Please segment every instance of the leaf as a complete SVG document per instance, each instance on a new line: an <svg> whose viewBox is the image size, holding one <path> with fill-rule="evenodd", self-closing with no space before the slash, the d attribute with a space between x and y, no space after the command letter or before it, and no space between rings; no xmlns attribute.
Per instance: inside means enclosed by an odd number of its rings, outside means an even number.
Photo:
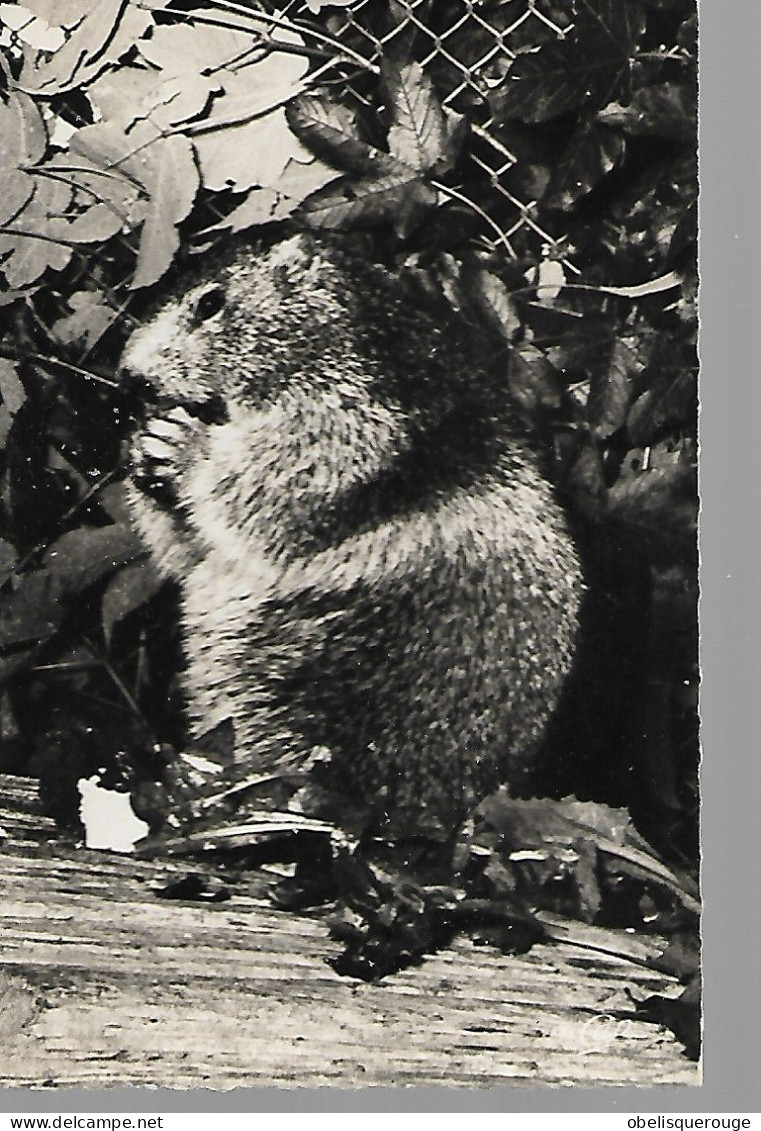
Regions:
<svg viewBox="0 0 761 1131"><path fill-rule="evenodd" d="M678 876L667 867L633 825L628 811L593 802L581 802L570 796L558 801L547 799L512 799L502 787L479 805L473 843L483 848L498 849L497 863L508 868L500 877L510 883L515 876L515 864L525 864L538 887L564 874L572 876L578 888L579 906L574 910L588 920L593 919L602 902L597 877L626 875L637 881L644 879L678 897L689 911L697 909L694 886L689 879Z"/></svg>
<svg viewBox="0 0 761 1131"><path fill-rule="evenodd" d="M575 28L578 36L590 36L589 42L595 41L600 44L606 44L608 53L611 58L616 57L620 60L628 59L632 54L645 29L645 16L641 4L636 0L577 0L578 12Z"/></svg>
<svg viewBox="0 0 761 1131"><path fill-rule="evenodd" d="M612 346L610 328L604 320L590 315L582 319L575 325L571 325L566 333L559 337L558 344L551 345L546 351L549 361L563 376L566 380L572 380L575 384L579 379L599 377L607 371L608 361Z"/></svg>
<svg viewBox="0 0 761 1131"><path fill-rule="evenodd" d="M120 524L112 524L103 528L83 527L65 534L55 541L44 556L44 564L50 577L59 587L61 593L79 593L113 570L146 555L146 551L131 528Z"/></svg>
<svg viewBox="0 0 761 1131"><path fill-rule="evenodd" d="M34 179L34 191L32 197L14 223L12 230L0 236L0 253L7 252L2 264L2 270L9 285L16 288L23 288L34 282L49 268L60 270L65 267L71 257L71 248L60 242L60 220L70 206L73 195L70 185L37 175Z"/></svg>
<svg viewBox="0 0 761 1131"><path fill-rule="evenodd" d="M334 178L334 171L321 161L310 154L308 161L303 161L300 157L291 159L272 188L276 190L281 200L281 205L276 218L283 218L297 205Z"/></svg>
<svg viewBox="0 0 761 1131"><path fill-rule="evenodd" d="M476 304L482 316L492 324L507 342L512 342L522 328L522 319L513 299L506 286L497 275L483 270L477 270L469 281L472 301Z"/></svg>
<svg viewBox="0 0 761 1131"><path fill-rule="evenodd" d="M280 197L274 190L266 188L254 188L248 194L242 203L230 213L222 218L213 226L205 230L204 234L228 230L232 233L237 233L253 226L259 226L270 222L276 218L280 218L277 213Z"/></svg>
<svg viewBox="0 0 761 1131"><path fill-rule="evenodd" d="M672 542L694 537L697 519L695 480L695 469L688 465L675 463L645 471L633 476L622 477L608 490L609 517L626 525L632 537L649 539L655 548Z"/></svg>
<svg viewBox="0 0 761 1131"><path fill-rule="evenodd" d="M157 27L150 39L140 44L143 57L162 70L160 76L138 79L144 72L136 71L132 81L141 85L138 101L131 112L132 120L148 120L162 133L198 115L210 104L204 119L193 124L192 132L204 185L217 192L230 187L240 191L256 186L270 186L291 159L303 152L285 123L283 104L296 93L309 64L303 56L273 49L262 57L246 62L246 57L251 55L252 36L245 32L186 24ZM114 104L126 130L131 123L124 120L124 101L120 102L118 89L102 93L100 102ZM304 44L299 34L278 30L273 38L285 46Z"/></svg>
<svg viewBox="0 0 761 1131"><path fill-rule="evenodd" d="M358 127L354 114L343 104L326 96L304 95L291 100L286 109L287 122L296 135L315 155L336 168L360 174L372 173L376 167L379 155L385 157L378 149L361 140L357 134Z"/></svg>
<svg viewBox="0 0 761 1131"><path fill-rule="evenodd" d="M255 187L239 206L206 231L211 232L228 229L234 233L253 226L286 219L305 199L335 178L335 171L310 154L307 162L292 158L274 182L274 187Z"/></svg>
<svg viewBox="0 0 761 1131"><path fill-rule="evenodd" d="M88 87L88 98L106 122L127 131L136 121L149 120L160 133L167 132L204 111L213 89L218 89L218 81L197 75L162 73L126 66L122 66L101 76Z"/></svg>
<svg viewBox="0 0 761 1131"><path fill-rule="evenodd" d="M84 17L75 27L66 43L53 56L36 59L26 58L18 83L24 91L50 98L87 84L109 65L119 60L134 44L152 24L152 18L146 10L125 0L100 0L96 5L86 4Z"/></svg>
<svg viewBox="0 0 761 1131"><path fill-rule="evenodd" d="M580 513L597 522L603 517L606 508L607 494L601 457L597 445L590 440L583 445L568 475L566 485L573 497L574 502Z"/></svg>
<svg viewBox="0 0 761 1131"><path fill-rule="evenodd" d="M544 202L549 208L569 209L583 196L590 192L614 168L623 161L625 150L624 140L618 133L596 123L584 123L577 128L553 169Z"/></svg>
<svg viewBox="0 0 761 1131"><path fill-rule="evenodd" d="M607 370L603 375L593 375L587 409L589 422L600 439L607 439L626 423L628 410L633 394L633 378L641 372L643 367L636 353L624 339L617 339L613 344L610 360Z"/></svg>
<svg viewBox="0 0 761 1131"><path fill-rule="evenodd" d="M140 55L161 72L164 77L183 77L188 80L194 77L199 81L207 82L211 75L250 52L255 40L251 33L238 30L188 22L160 25L153 28L150 38L143 39L139 45Z"/></svg>
<svg viewBox="0 0 761 1131"><path fill-rule="evenodd" d="M111 234L130 229L142 220L147 210L147 190L132 172L136 142L128 138L120 127L105 122L79 129L71 138L70 154L56 154L43 166L45 171L63 179L75 188L77 198L87 201L88 207L83 215L70 218L74 236L83 236L95 230L100 234L111 228Z"/></svg>
<svg viewBox="0 0 761 1131"><path fill-rule="evenodd" d="M337 179L308 198L299 211L301 218L315 227L338 229L389 221L403 239L413 230L423 213L437 203L437 192L425 179L425 174L437 166L446 167L452 156L450 141L457 132L457 124L448 120L435 98L431 84L416 63L399 69L388 63L385 70L391 124L388 136L389 153L369 144L358 137L356 119L340 103L313 96L295 99L288 107L288 121L294 131L314 153L330 163L355 175Z"/></svg>
<svg viewBox="0 0 761 1131"><path fill-rule="evenodd" d="M18 40L34 50L39 51L53 52L59 49L65 42L65 37L60 26L50 27L45 19L34 17L31 6L25 5L16 7L10 4L2 4L0 8L0 22L14 29Z"/></svg>
<svg viewBox="0 0 761 1131"><path fill-rule="evenodd" d="M178 134L162 138L153 145L143 173L150 195L149 205L142 229L135 274L130 284L131 290L152 285L166 272L179 245L178 225L190 213L200 182L199 174L194 158L192 145L188 138Z"/></svg>
<svg viewBox="0 0 761 1131"><path fill-rule="evenodd" d="M535 346L527 341L513 347L510 353L508 373L508 381L511 393L519 406L532 417L542 408L557 408L560 403L561 391L557 375L544 354Z"/></svg>
<svg viewBox="0 0 761 1131"><path fill-rule="evenodd" d="M56 338L65 345L78 344L90 350L118 317L118 313L105 303L100 292L80 291L72 294L67 301L72 313L60 319L53 324L53 332Z"/></svg>
<svg viewBox="0 0 761 1131"><path fill-rule="evenodd" d="M24 0L24 7L52 26L70 28L74 27L81 22L92 6L91 0Z"/></svg>
<svg viewBox="0 0 761 1131"><path fill-rule="evenodd" d="M244 124L231 126L194 137L204 186L214 191L231 188L239 192L257 186L276 188L278 179L290 161L305 153L303 148L288 126L284 110L277 110L264 117Z"/></svg>
<svg viewBox="0 0 761 1131"><path fill-rule="evenodd" d="M107 584L101 603L101 615L105 640L110 643L114 627L130 613L137 609L157 593L163 584L163 580L149 559L128 563L114 575Z"/></svg>
<svg viewBox="0 0 761 1131"><path fill-rule="evenodd" d="M57 225L53 224L49 228L51 234L59 234L61 238L75 243L96 244L102 243L123 229L123 222L119 215L106 203L92 205L79 214L63 220Z"/></svg>
<svg viewBox="0 0 761 1131"><path fill-rule="evenodd" d="M386 175L355 180L345 177L333 182L309 197L299 210L299 214L313 226L330 229L342 229L385 221L391 222L401 237L407 236L424 212L436 204L436 193L431 187L423 183L415 172L379 151L379 158L386 158L385 162L379 161L379 170L385 166Z"/></svg>
<svg viewBox="0 0 761 1131"><path fill-rule="evenodd" d="M689 371L670 375L643 393L632 406L627 423L628 431L633 443L637 445L649 444L669 429L692 423L696 412L696 387L694 374Z"/></svg>
<svg viewBox="0 0 761 1131"><path fill-rule="evenodd" d="M24 387L18 375L16 364L10 360L0 357L0 449L4 445L14 417L26 399ZM2 567L0 567L0 577L2 574Z"/></svg>
<svg viewBox="0 0 761 1131"><path fill-rule="evenodd" d="M23 644L31 645L46 640L57 630L65 615L66 607L61 598L61 580L47 569L39 569L23 576L15 588L0 595L0 649L16 648Z"/></svg>
<svg viewBox="0 0 761 1131"><path fill-rule="evenodd" d="M632 136L672 137L689 141L695 138L697 126L694 91L682 85L666 83L657 86L649 86L637 92L628 106L612 103L598 113L597 120L606 125L619 127Z"/></svg>
<svg viewBox="0 0 761 1131"><path fill-rule="evenodd" d="M295 47L302 50L304 42L300 35L290 30L279 28L273 32L271 43L283 43L283 51L274 46L262 57L253 59L242 65L239 59L241 52L240 46L228 60L233 65L218 69L214 76L221 88L223 94L215 96L208 117L208 126L214 129L247 123L284 108L285 104L299 93L301 82L308 70L308 62L304 55L288 49ZM250 37L246 35L245 54L250 55Z"/></svg>
<svg viewBox="0 0 761 1131"><path fill-rule="evenodd" d="M519 54L501 84L489 96L490 106L500 118L516 117L526 122L543 122L588 102L601 103L608 102L628 74L632 55L645 27L644 15L640 5L632 0L578 0L577 17L572 31L562 43L554 40L543 45L537 50Z"/></svg>
<svg viewBox="0 0 761 1131"><path fill-rule="evenodd" d="M587 94L573 54L567 44L552 41L542 46L539 50L519 53L501 85L489 95L489 104L499 119L518 118L526 122L538 123L564 113L576 107L586 99Z"/></svg>
<svg viewBox="0 0 761 1131"><path fill-rule="evenodd" d="M383 79L389 100L390 126L387 139L390 153L406 165L420 172L430 170L446 157L447 122L430 80L418 62L399 68L388 58L383 65Z"/></svg>
<svg viewBox="0 0 761 1131"><path fill-rule="evenodd" d="M41 159L45 151L47 136L40 109L34 101L26 95L19 92L12 91L0 97L0 225L4 225L17 216L33 196L35 182L26 170Z"/></svg>

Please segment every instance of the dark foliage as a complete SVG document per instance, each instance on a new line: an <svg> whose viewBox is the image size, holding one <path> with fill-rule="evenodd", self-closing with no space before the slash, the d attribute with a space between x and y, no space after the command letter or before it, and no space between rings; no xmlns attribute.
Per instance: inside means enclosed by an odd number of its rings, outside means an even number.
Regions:
<svg viewBox="0 0 761 1131"><path fill-rule="evenodd" d="M527 424L547 447L550 473L569 507L585 560L589 592L580 662L549 740L536 790L624 806L684 887L697 869L696 390L696 12L693 0L575 0L538 3L536 16L506 26L508 4L460 23L460 3L421 5L415 21L393 2L305 8L270 21L263 4L230 12L223 3L100 3L26 0L0 19L0 673L0 770L37 774L49 809L65 824L77 826L77 778L99 772L104 783L132 789L157 830L174 796L187 834L200 784L176 769L183 738L174 679L179 657L174 603L130 529L120 487L134 408L117 378L123 340L176 260L243 229L293 223L347 233L370 230L373 254L417 274L422 285L481 325ZM674 886L617 872L591 819L570 875L551 854L531 877L518 877L504 857L505 828L483 847L491 863L475 874L464 865L436 891L384 876L351 855L339 854L332 883L345 901L346 968L375 976L421 956L479 911L485 937L529 940L541 933L533 910L544 905L601 925L643 927L648 906L663 931L695 932L673 908ZM541 843L558 817L546 801L528 821ZM650 1003L648 1015L674 1023L676 1006ZM481 62L501 36L509 46ZM447 52L430 50L437 35Z"/></svg>

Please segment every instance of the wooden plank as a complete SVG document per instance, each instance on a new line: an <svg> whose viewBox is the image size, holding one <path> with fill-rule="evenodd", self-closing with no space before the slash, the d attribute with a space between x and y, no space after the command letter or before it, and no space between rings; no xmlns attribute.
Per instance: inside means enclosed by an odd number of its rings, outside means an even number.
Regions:
<svg viewBox="0 0 761 1131"><path fill-rule="evenodd" d="M216 905L159 900L154 889L189 870L203 870L194 863L140 861L67 845L37 812L33 782L0 777L1 824L8 834L0 852L0 1062L5 1086L41 1087L167 1086L171 1087L441 1085L481 1088L500 1084L615 1085L697 1084L700 1074L668 1031L635 1019L627 988L640 996L677 989L672 979L611 956L595 955L568 944L535 946L526 956L507 957L463 939L417 966L372 985L337 976L325 960L339 951L321 919L278 912L266 899L267 876L254 872L232 887L232 899Z"/></svg>

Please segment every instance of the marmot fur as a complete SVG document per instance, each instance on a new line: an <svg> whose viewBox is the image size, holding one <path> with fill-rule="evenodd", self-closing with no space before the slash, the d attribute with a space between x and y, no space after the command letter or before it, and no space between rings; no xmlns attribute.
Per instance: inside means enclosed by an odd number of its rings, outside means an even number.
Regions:
<svg viewBox="0 0 761 1131"><path fill-rule="evenodd" d="M571 662L582 586L576 551L535 450L517 426L502 377L482 365L473 337L453 312L442 319L403 276L359 260L316 238L300 234L263 253L237 243L225 258L214 258L160 307L127 344L123 364L151 388L144 423L134 440L131 503L137 527L161 569L179 581L182 592L188 716L197 734L231 717L235 728L236 758L253 768L297 764L319 746L330 750L330 776L344 791L413 827L424 811L450 826L497 784L518 782L530 764Z"/></svg>

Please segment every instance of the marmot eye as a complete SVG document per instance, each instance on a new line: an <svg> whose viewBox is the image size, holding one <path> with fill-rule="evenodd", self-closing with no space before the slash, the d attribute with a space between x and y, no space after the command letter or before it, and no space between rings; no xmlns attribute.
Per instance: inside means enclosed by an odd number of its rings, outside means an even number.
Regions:
<svg viewBox="0 0 761 1131"><path fill-rule="evenodd" d="M199 323L209 319L215 315L224 307L226 300L226 295L224 289L217 287L203 293L198 300L193 315L193 319L195 323Z"/></svg>

